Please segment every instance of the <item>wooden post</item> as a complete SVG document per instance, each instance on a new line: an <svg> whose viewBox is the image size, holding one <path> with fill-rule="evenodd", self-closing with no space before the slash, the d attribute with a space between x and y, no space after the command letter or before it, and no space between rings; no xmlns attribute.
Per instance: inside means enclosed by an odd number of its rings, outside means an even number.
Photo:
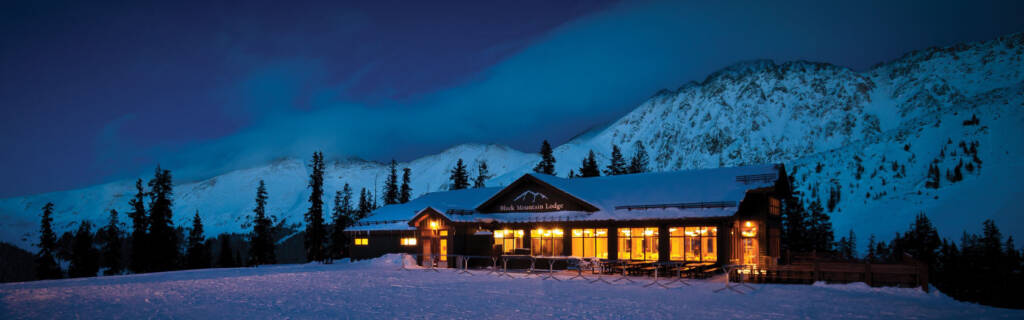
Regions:
<svg viewBox="0 0 1024 320"><path fill-rule="evenodd" d="M865 266L865 281L867 285L872 286L873 286L873 275L871 269L871 265L870 261L866 261Z"/></svg>
<svg viewBox="0 0 1024 320"><path fill-rule="evenodd" d="M928 267L927 263L920 262L918 268L918 274L919 283L925 292L929 292L928 275Z"/></svg>
<svg viewBox="0 0 1024 320"><path fill-rule="evenodd" d="M821 276L820 265L818 260L816 256L814 258L813 264L814 270L814 281L821 281L822 277Z"/></svg>

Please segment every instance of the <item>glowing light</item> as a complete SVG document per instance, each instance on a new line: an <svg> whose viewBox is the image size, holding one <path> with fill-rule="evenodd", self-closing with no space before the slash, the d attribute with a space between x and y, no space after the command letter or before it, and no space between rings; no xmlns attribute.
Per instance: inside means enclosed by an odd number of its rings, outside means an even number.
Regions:
<svg viewBox="0 0 1024 320"><path fill-rule="evenodd" d="M435 230L438 229L438 225L437 221L430 221L429 226L430 228Z"/></svg>
<svg viewBox="0 0 1024 320"><path fill-rule="evenodd" d="M745 227L752 227L752 223L751 221L747 221L746 223L745 221Z"/></svg>
<svg viewBox="0 0 1024 320"><path fill-rule="evenodd" d="M401 240L401 244L405 246L415 246L417 242L417 239L413 237L408 237L406 238L402 238Z"/></svg>
<svg viewBox="0 0 1024 320"><path fill-rule="evenodd" d="M355 241L355 245L359 246L363 246L368 245L368 238L357 238L353 241Z"/></svg>
<svg viewBox="0 0 1024 320"><path fill-rule="evenodd" d="M649 229L648 229L644 231L644 234L647 236L652 236L654 234L653 230Z"/></svg>
<svg viewBox="0 0 1024 320"><path fill-rule="evenodd" d="M552 231L556 237L562 237L564 233L562 229L553 229Z"/></svg>

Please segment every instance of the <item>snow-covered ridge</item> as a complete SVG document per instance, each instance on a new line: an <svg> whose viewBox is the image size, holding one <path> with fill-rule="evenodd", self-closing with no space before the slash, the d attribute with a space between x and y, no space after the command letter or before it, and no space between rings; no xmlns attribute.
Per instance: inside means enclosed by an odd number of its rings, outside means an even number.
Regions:
<svg viewBox="0 0 1024 320"><path fill-rule="evenodd" d="M777 63L767 60L739 63L673 90L662 90L613 123L587 132L555 148L557 175L566 176L592 148L605 166L614 142L629 156L635 142L644 142L650 155L652 171L664 171L783 162L796 177L800 193L830 205L838 234L854 229L863 243L872 232L884 239L905 228L916 212L928 212L946 237L956 237L965 228L979 228L981 220L993 217L1006 233L1024 237L1024 222L1013 213L1009 200L1024 196L1013 184L1024 177L1020 161L1024 123L1024 32L988 41L916 51L862 73L826 63L801 61ZM207 223L209 234L240 231L241 221L251 210L257 180L267 180L272 213L300 223L308 195L306 159L284 159L264 166L229 172L207 180L178 185L175 190L175 223L182 225L197 208ZM128 198L134 193L132 181L120 181L83 189L0 200L0 239L27 248L34 240L40 208L49 200L57 205L56 226L61 233L83 218L102 224L110 208L126 211ZM489 186L505 185L532 169L539 156L496 145L465 144L398 165L412 168L414 195L446 189L449 169L462 157L474 176L477 161L486 160L492 175ZM387 164L351 159L328 163L326 188L329 197L347 181L355 188L380 189L386 176ZM943 179L938 189L924 187L930 165L938 165ZM960 164L963 178L953 183L944 176ZM965 162L976 168L968 173Z"/></svg>

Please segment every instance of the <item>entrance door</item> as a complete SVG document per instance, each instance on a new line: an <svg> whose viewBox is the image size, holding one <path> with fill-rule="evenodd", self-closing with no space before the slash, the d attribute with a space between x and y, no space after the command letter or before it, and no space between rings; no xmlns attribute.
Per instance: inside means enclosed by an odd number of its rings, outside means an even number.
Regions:
<svg viewBox="0 0 1024 320"><path fill-rule="evenodd" d="M758 250L756 238L744 237L746 238L742 238L742 242L743 258L742 263L745 265L757 265Z"/></svg>
<svg viewBox="0 0 1024 320"><path fill-rule="evenodd" d="M432 259L431 253L432 255L431 247L432 243L431 238L423 238L422 244L422 248L421 265L428 267L432 264Z"/></svg>

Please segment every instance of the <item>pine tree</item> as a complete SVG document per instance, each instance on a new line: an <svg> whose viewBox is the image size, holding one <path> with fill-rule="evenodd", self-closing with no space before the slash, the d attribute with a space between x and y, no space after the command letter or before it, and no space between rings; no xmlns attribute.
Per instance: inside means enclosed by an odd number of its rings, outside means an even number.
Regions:
<svg viewBox="0 0 1024 320"><path fill-rule="evenodd" d="M847 238L846 253L845 252L846 258L852 260L857 259L856 236L853 230L851 229Z"/></svg>
<svg viewBox="0 0 1024 320"><path fill-rule="evenodd" d="M218 236L220 243L220 250L219 252L217 266L223 268L230 268L237 267L238 265L233 255L234 250L232 249L230 236L227 234L222 234Z"/></svg>
<svg viewBox="0 0 1024 320"><path fill-rule="evenodd" d="M870 234L869 241L867 247L867 252L865 257L865 261L866 260L870 262L875 262L877 253L876 250L876 238L874 234Z"/></svg>
<svg viewBox="0 0 1024 320"><path fill-rule="evenodd" d="M983 222L983 233L979 243L982 250L983 259L982 260L986 265L993 266L1000 265L1004 257L1002 236L994 221L990 219L988 219Z"/></svg>
<svg viewBox="0 0 1024 320"><path fill-rule="evenodd" d="M103 244L102 251L102 261L101 266L105 268L104 275L114 275L122 273L124 266L121 258L122 254L122 232L119 227L118 212L112 209L110 212L109 224L98 232L102 235L101 239Z"/></svg>
<svg viewBox="0 0 1024 320"><path fill-rule="evenodd" d="M922 212L917 215L913 224L911 224L909 229L901 238L900 246L902 251L921 261L933 266L936 264L939 250L941 245L941 240L937 231L925 214Z"/></svg>
<svg viewBox="0 0 1024 320"><path fill-rule="evenodd" d="M647 169L649 160L647 152L645 147L641 140L635 141L635 149L634 154L631 159L628 169L628 173L634 174L647 172Z"/></svg>
<svg viewBox="0 0 1024 320"><path fill-rule="evenodd" d="M99 270L98 252L93 246L93 235L91 231L91 224L87 221L82 221L74 237L72 248L72 256L68 270L69 276L73 278L82 277L96 277Z"/></svg>
<svg viewBox="0 0 1024 320"><path fill-rule="evenodd" d="M324 261L324 245L326 241L323 213L323 187L325 166L323 160L323 156L321 152L315 152L313 156L309 186L312 190L309 198L310 206L305 216L306 221L305 240L304 245L305 245L307 261Z"/></svg>
<svg viewBox="0 0 1024 320"><path fill-rule="evenodd" d="M612 175L619 175L628 173L625 160L622 155L621 151L617 145L613 144L610 162L604 171L605 175L611 176Z"/></svg>
<svg viewBox="0 0 1024 320"><path fill-rule="evenodd" d="M366 189L362 188L361 190L356 217L356 220L360 220L366 217L372 210L372 206L370 202L369 195Z"/></svg>
<svg viewBox="0 0 1024 320"><path fill-rule="evenodd" d="M331 239L329 248L331 258L340 259L346 255L347 238L344 233L345 229L351 225L351 207L350 203L351 192L348 188L348 184L345 184L343 191L336 191L334 199L334 205L332 215L332 226Z"/></svg>
<svg viewBox="0 0 1024 320"><path fill-rule="evenodd" d="M177 233L173 225L172 202L173 191L171 174L169 170L163 170L157 165L153 179L149 181L150 193L150 207L148 244L150 248L148 258L150 265L150 271L162 271L173 270L179 266L179 245Z"/></svg>
<svg viewBox="0 0 1024 320"><path fill-rule="evenodd" d="M384 205L395 204L399 203L399 189L397 171L397 163L393 158L390 165L390 172L387 177L385 183L384 201Z"/></svg>
<svg viewBox="0 0 1024 320"><path fill-rule="evenodd" d="M809 239L809 234L808 215L800 198L796 197L789 197L783 203L783 225L781 242L792 252L808 252L812 250Z"/></svg>
<svg viewBox="0 0 1024 320"><path fill-rule="evenodd" d="M553 155L553 151L550 145L547 140L544 140L541 148L540 152L542 159L533 169L534 172L539 173L551 175L555 175L555 164L556 160Z"/></svg>
<svg viewBox="0 0 1024 320"><path fill-rule="evenodd" d="M191 269L208 268L210 265L210 256L209 252L205 246L205 239L203 227L201 219L197 210L193 219L193 225L189 233L188 237L186 253L186 266Z"/></svg>
<svg viewBox="0 0 1024 320"><path fill-rule="evenodd" d="M473 188L485 188L486 186L485 184L487 180L491 178L487 165L486 161L481 160L478 165L478 174L474 181Z"/></svg>
<svg viewBox="0 0 1024 320"><path fill-rule="evenodd" d="M819 201L815 200L811 204L809 208L810 214L809 226L811 245L811 249L820 252L834 252L834 235L830 218L825 212Z"/></svg>
<svg viewBox="0 0 1024 320"><path fill-rule="evenodd" d="M411 195L412 189L410 184L411 182L411 168L403 168L402 183L399 194L399 203L408 203L411 199Z"/></svg>
<svg viewBox="0 0 1024 320"><path fill-rule="evenodd" d="M254 265L272 264L276 263L276 257L274 245L273 220L266 212L266 206L268 195L264 181L260 179L255 200L256 206L253 211L254 215L253 227L248 265Z"/></svg>
<svg viewBox="0 0 1024 320"><path fill-rule="evenodd" d="M465 189L469 187L469 182L468 173L462 159L459 158L454 168L450 172L450 180L452 181L451 190L456 190Z"/></svg>
<svg viewBox="0 0 1024 320"><path fill-rule="evenodd" d="M146 193L143 189L142 179L137 179L136 184L136 188L137 192L129 204L133 210L128 214L132 221L133 229L131 235L131 247L129 264L129 268L132 272L139 273L146 272L148 268L148 239L147 234L149 226L149 219L145 207L145 197Z"/></svg>
<svg viewBox="0 0 1024 320"><path fill-rule="evenodd" d="M600 176L600 171L599 166L597 162L595 153L591 150L590 150L587 157L582 160L581 168L579 170L579 177L595 177Z"/></svg>
<svg viewBox="0 0 1024 320"><path fill-rule="evenodd" d="M40 280L49 279L58 279L63 277L63 273L54 256L57 249L57 239L51 225L53 220L52 216L54 205L48 202L43 208L41 221L39 246L40 250L36 256L34 269L35 278Z"/></svg>

